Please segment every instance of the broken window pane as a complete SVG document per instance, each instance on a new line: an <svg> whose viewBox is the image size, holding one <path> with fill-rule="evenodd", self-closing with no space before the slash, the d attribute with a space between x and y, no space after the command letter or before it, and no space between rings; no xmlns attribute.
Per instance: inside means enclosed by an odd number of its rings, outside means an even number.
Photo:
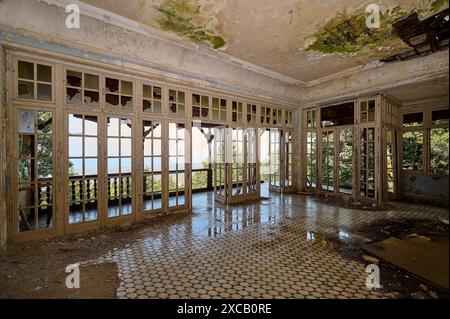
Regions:
<svg viewBox="0 0 450 319"><path fill-rule="evenodd" d="M322 127L338 126L347 125L354 125L354 105L353 101L348 103L340 104L327 107L321 109L321 121Z"/></svg>
<svg viewBox="0 0 450 319"><path fill-rule="evenodd" d="M449 125L449 109L445 109L443 110L438 110L432 111L432 124L435 125Z"/></svg>
<svg viewBox="0 0 450 319"><path fill-rule="evenodd" d="M419 113L414 113L404 114L403 117L403 125L404 127L419 126L423 125L423 113L421 112L417 112Z"/></svg>

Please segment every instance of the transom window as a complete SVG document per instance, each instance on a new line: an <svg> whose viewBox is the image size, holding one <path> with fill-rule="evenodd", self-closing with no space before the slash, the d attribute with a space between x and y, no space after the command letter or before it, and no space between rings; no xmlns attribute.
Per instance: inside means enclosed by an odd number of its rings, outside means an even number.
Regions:
<svg viewBox="0 0 450 319"><path fill-rule="evenodd" d="M162 113L162 88L157 86L148 85L144 84L143 87L142 98L142 103L143 111L157 113Z"/></svg>
<svg viewBox="0 0 450 319"><path fill-rule="evenodd" d="M70 70L66 70L66 103L68 104L88 106L92 106L96 107L99 106L100 93L99 88L99 76L97 75L76 71Z"/></svg>
<svg viewBox="0 0 450 319"><path fill-rule="evenodd" d="M292 127L293 121L293 112L291 111L287 111L286 109L285 114L285 124L290 127Z"/></svg>
<svg viewBox="0 0 450 319"><path fill-rule="evenodd" d="M227 119L227 100L222 98L213 97L212 100L212 119L215 120L226 121Z"/></svg>
<svg viewBox="0 0 450 319"><path fill-rule="evenodd" d="M192 116L195 118L202 118L207 119L209 116L209 97L207 96L202 95L198 94L192 94Z"/></svg>
<svg viewBox="0 0 450 319"><path fill-rule="evenodd" d="M265 106L261 106L261 110L260 121L261 124L265 124L270 125L271 123L271 108Z"/></svg>
<svg viewBox="0 0 450 319"><path fill-rule="evenodd" d="M133 82L107 77L105 79L105 93L106 91L105 99L107 107L115 108L119 108L131 110L133 109Z"/></svg>
<svg viewBox="0 0 450 319"><path fill-rule="evenodd" d="M241 102L233 101L232 104L232 121L235 122L242 122L243 118L243 103Z"/></svg>
<svg viewBox="0 0 450 319"><path fill-rule="evenodd" d="M17 73L18 78L17 89L17 98L46 101L53 101L52 88L52 66L19 60L17 67L18 72Z"/></svg>
<svg viewBox="0 0 450 319"><path fill-rule="evenodd" d="M247 113L246 111L247 117L247 123L254 124L256 124L257 118L257 106L254 104L247 104Z"/></svg>
<svg viewBox="0 0 450 319"><path fill-rule="evenodd" d="M372 122L375 121L375 100L368 100L366 101L361 101L360 104L360 123Z"/></svg>
<svg viewBox="0 0 450 319"><path fill-rule="evenodd" d="M307 128L315 128L317 127L316 116L317 113L316 110L306 111L307 119Z"/></svg>
<svg viewBox="0 0 450 319"><path fill-rule="evenodd" d="M169 113L172 115L185 116L185 92L172 89L169 89Z"/></svg>

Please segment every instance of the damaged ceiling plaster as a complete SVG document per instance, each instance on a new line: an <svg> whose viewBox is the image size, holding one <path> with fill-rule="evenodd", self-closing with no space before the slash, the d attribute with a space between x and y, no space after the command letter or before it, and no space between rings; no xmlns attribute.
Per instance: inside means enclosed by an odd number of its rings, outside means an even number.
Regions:
<svg viewBox="0 0 450 319"><path fill-rule="evenodd" d="M223 51L228 55L297 80L307 82L342 72L377 60L381 60L410 51L411 47L396 34L393 24L415 13L421 19L425 19L448 7L448 0L386 0L381 2L381 28L376 30L368 30L365 24L365 8L374 0L277 0L127 0L81 0L86 3L115 13L138 22L167 32L167 37L179 37L189 42Z"/></svg>

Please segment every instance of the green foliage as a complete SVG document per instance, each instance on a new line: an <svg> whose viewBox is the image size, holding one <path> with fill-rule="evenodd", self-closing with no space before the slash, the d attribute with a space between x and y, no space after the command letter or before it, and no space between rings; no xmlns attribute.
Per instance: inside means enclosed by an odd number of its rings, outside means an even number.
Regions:
<svg viewBox="0 0 450 319"><path fill-rule="evenodd" d="M430 139L430 169L433 174L445 175L449 174L449 128L437 128L431 130Z"/></svg>
<svg viewBox="0 0 450 319"><path fill-rule="evenodd" d="M405 132L403 135L403 169L407 170L418 171L423 170L423 133L420 131L415 131L413 132Z"/></svg>

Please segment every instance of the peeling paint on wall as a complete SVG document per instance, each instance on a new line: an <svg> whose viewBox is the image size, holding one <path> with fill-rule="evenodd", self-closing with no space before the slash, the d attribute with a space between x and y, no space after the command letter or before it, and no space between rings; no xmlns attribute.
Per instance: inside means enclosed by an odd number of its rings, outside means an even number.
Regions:
<svg viewBox="0 0 450 319"><path fill-rule="evenodd" d="M202 24L197 22L202 20L200 14L201 6L190 3L189 0L166 0L156 9L161 13L162 17L159 21L161 28L165 30L174 32L185 37L190 40L197 43L208 43L215 49L223 48L227 42L221 37L206 29L206 24Z"/></svg>

